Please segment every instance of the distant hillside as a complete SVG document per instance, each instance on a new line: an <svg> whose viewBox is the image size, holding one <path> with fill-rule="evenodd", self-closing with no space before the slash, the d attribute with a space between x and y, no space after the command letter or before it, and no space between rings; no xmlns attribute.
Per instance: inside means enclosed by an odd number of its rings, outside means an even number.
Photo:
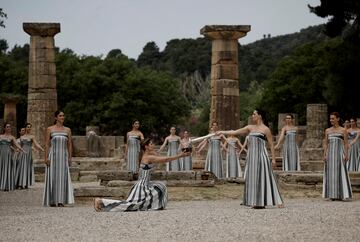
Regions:
<svg viewBox="0 0 360 242"><path fill-rule="evenodd" d="M170 71L174 77L179 78L182 84L182 90L187 99L195 106L203 101L209 99L209 93L202 90L208 90L209 84L209 77L211 65L211 41L204 38L196 39L176 39L170 40L162 53L154 42L149 42L144 48L137 61L138 66L143 67L148 66L160 70ZM326 36L320 32L322 32L323 25L319 25L303 29L296 33L262 39L247 45L240 46L239 51L239 58L240 88L243 92L247 90L250 83L254 81L258 83L264 82L274 70L281 59L288 55L297 47L310 42L320 42L325 40Z"/></svg>

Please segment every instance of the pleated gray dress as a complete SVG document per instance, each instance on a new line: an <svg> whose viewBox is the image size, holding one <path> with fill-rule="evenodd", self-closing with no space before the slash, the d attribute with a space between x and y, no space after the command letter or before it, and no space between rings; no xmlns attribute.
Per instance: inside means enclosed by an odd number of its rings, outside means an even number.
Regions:
<svg viewBox="0 0 360 242"><path fill-rule="evenodd" d="M266 147L266 137L264 134L256 132L251 132L248 137L248 146L249 148L246 159L245 184L244 192L243 205L250 206L273 206L283 204L283 201L278 188L278 185L273 173L271 161L268 155Z"/></svg>
<svg viewBox="0 0 360 242"><path fill-rule="evenodd" d="M24 150L26 153L22 152L18 154L16 162L15 183L16 188L20 187L23 188L27 188L35 184L35 180L33 164L32 151L32 139L20 138L20 145Z"/></svg>
<svg viewBox="0 0 360 242"><path fill-rule="evenodd" d="M128 135L127 146L127 169L135 173L139 172L138 171L138 166L140 150L140 136L138 135L130 135L129 137Z"/></svg>
<svg viewBox="0 0 360 242"><path fill-rule="evenodd" d="M221 151L221 137L217 136L213 136L208 139L208 150L205 163L205 170L208 171L212 172L217 178L222 178L224 177L223 166L223 161Z"/></svg>
<svg viewBox="0 0 360 242"><path fill-rule="evenodd" d="M15 162L13 158L13 153L11 149L11 139L8 139L4 137L0 139L0 190L5 191L10 191L15 189Z"/></svg>
<svg viewBox="0 0 360 242"><path fill-rule="evenodd" d="M192 155L180 158L181 168L181 170L187 171L192 170L192 156L190 156ZM182 145L184 148L188 148L190 145L189 141L183 142L185 141L182 141Z"/></svg>
<svg viewBox="0 0 360 242"><path fill-rule="evenodd" d="M360 139L358 139L351 147L350 145L349 154L349 159L347 163L347 167L348 171L360 171ZM356 137L357 136L357 132L349 132L348 134L349 139L349 143L353 141Z"/></svg>
<svg viewBox="0 0 360 242"><path fill-rule="evenodd" d="M141 164L139 171L139 176L138 180L131 189L128 197L125 201L109 199L101 199L103 206L100 211L113 212L139 211L154 210L161 210L166 208L167 202L167 187L163 183L159 182L154 182L150 181L151 175L153 168L153 164Z"/></svg>
<svg viewBox="0 0 360 242"><path fill-rule="evenodd" d="M167 156L173 156L178 154L179 152L180 139L168 139L168 147ZM166 170L169 171L181 171L181 166L180 159L176 159L176 160L171 161L166 164Z"/></svg>
<svg viewBox="0 0 360 242"><path fill-rule="evenodd" d="M233 139L235 140L228 140L228 145L227 149L228 149L226 156L226 176L227 178L236 177L242 177L242 172L240 164L238 157L236 153L236 148L237 140Z"/></svg>
<svg viewBox="0 0 360 242"><path fill-rule="evenodd" d="M283 148L283 158L282 167L283 171L300 171L300 164L299 151L296 140L296 130L287 130L285 134L285 140Z"/></svg>
<svg viewBox="0 0 360 242"><path fill-rule="evenodd" d="M352 190L350 181L348 173L344 163L343 157L344 153L344 145L343 141L344 139L343 134L339 133L332 133L328 135L328 142L327 161L325 162L323 182L323 197L333 199L347 199L352 197Z"/></svg>
<svg viewBox="0 0 360 242"><path fill-rule="evenodd" d="M68 157L68 150L67 146L68 138L68 134L65 132L57 132L51 132L51 143L48 158L50 162L50 166L47 166L45 170L45 183L43 201L43 206L55 205L60 203L63 204L73 204L74 202L73 189L69 170Z"/></svg>

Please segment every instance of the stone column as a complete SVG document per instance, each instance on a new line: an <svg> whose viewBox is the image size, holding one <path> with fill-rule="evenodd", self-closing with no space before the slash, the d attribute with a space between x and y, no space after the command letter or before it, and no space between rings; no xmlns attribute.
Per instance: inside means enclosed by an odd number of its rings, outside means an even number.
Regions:
<svg viewBox="0 0 360 242"><path fill-rule="evenodd" d="M47 127L53 124L54 120L54 113L57 109L56 73L54 36L60 32L60 23L23 23L23 30L30 35L29 73L28 92L27 122L31 123L36 140L44 147L44 135Z"/></svg>
<svg viewBox="0 0 360 242"><path fill-rule="evenodd" d="M16 109L16 105L20 98L14 95L6 95L1 97L4 104L4 123L10 123L12 128L12 135L16 137L17 135L17 124Z"/></svg>
<svg viewBox="0 0 360 242"><path fill-rule="evenodd" d="M207 25L200 30L200 33L212 40L212 55L211 78L211 99L210 120L209 122L210 126L213 121L217 121L220 129L236 129L240 127L240 115L239 92L238 54L238 39L245 36L250 30L250 25Z"/></svg>
<svg viewBox="0 0 360 242"><path fill-rule="evenodd" d="M323 143L325 135L325 130L328 126L328 119L329 121L327 105L325 104L307 104L307 113L306 117L307 121L306 132L306 138L301 148L302 160L322 160L323 154Z"/></svg>

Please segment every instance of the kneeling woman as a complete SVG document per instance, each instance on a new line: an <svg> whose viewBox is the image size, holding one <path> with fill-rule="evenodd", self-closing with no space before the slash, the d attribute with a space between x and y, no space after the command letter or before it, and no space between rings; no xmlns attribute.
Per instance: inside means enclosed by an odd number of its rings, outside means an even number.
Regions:
<svg viewBox="0 0 360 242"><path fill-rule="evenodd" d="M155 149L155 145L151 139L147 138L141 144L141 149L143 153L142 158L140 154L141 164L140 162L139 178L132 188L127 199L123 201L108 199L95 198L94 206L96 211L116 212L129 211L161 210L166 208L167 201L167 188L162 182L151 182L150 179L151 172L155 163L164 163L190 155L190 153L182 153L174 156L164 157L157 155Z"/></svg>

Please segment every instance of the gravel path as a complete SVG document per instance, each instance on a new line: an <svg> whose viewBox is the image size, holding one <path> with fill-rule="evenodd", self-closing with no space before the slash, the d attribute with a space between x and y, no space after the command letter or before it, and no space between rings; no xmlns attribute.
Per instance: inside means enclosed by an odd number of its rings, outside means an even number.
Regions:
<svg viewBox="0 0 360 242"><path fill-rule="evenodd" d="M321 199L291 199L285 200L285 209L270 209L256 210L241 206L239 200L195 201L178 202L169 201L167 210L159 211L119 213L96 213L90 204L78 204L73 207L57 208L46 208L41 206L42 194L42 184L37 184L34 188L27 190L19 190L11 192L0 192L0 241L158 241L359 241L360 233L360 201L356 200L349 202L328 202Z"/></svg>

